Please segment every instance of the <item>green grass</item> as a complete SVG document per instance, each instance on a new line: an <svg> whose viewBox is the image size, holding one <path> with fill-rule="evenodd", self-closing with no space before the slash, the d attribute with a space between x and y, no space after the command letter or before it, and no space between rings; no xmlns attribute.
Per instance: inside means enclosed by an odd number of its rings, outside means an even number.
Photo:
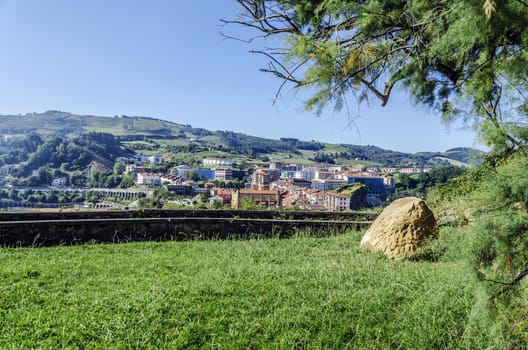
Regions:
<svg viewBox="0 0 528 350"><path fill-rule="evenodd" d="M316 163L308 159L309 157L305 155L298 155L293 153L283 152L278 152L274 153L268 153L264 155L270 159L270 160L281 161L285 163L297 163L312 164L316 164ZM312 157L312 155L309 156Z"/></svg>
<svg viewBox="0 0 528 350"><path fill-rule="evenodd" d="M44 248L0 248L0 349L41 348L47 349L68 348L110 349L117 348L187 348L226 349L283 348L432 349L461 348L472 296L464 287L463 269L453 263L390 261L381 256L358 251L361 233L350 233L326 238L301 237L287 240L207 241L90 245Z"/></svg>
<svg viewBox="0 0 528 350"><path fill-rule="evenodd" d="M185 139L157 139L156 141L160 146L165 148L169 146L185 146L189 145L189 142Z"/></svg>
<svg viewBox="0 0 528 350"><path fill-rule="evenodd" d="M214 144L226 146L224 142L222 142L221 138L215 135L210 135L206 136L200 137L200 140L207 142L214 143ZM191 136L194 137L194 136L195 135Z"/></svg>

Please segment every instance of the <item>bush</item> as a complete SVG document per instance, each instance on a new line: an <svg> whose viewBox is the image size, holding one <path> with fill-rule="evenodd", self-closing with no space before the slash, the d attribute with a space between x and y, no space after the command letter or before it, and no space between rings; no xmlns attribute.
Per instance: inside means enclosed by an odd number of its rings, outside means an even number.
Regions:
<svg viewBox="0 0 528 350"><path fill-rule="evenodd" d="M466 266L467 276L466 288L472 291L475 299L468 321L464 337L471 348L523 348L528 342L528 321L526 317L527 300L526 281L516 281L520 273L526 271L528 265L528 150L521 149L512 154L499 158L495 157L488 159L486 163L469 170L428 194L428 203L434 206L436 210L447 210L459 217L458 227L441 228L439 240L434 242L428 247L430 255L443 261L452 261ZM469 209L472 215L466 214Z"/></svg>
<svg viewBox="0 0 528 350"><path fill-rule="evenodd" d="M528 171L528 154L524 151L519 151L505 160L483 178L473 196L475 202L479 207L468 235L470 242L470 255L475 268L482 280L495 280L508 281L512 279L521 271L528 267ZM493 282L488 284L490 293L496 293L500 286Z"/></svg>
<svg viewBox="0 0 528 350"><path fill-rule="evenodd" d="M466 206L470 206L474 212L471 222L466 226L442 232L452 237L441 237L435 248L443 254L453 257L461 258L468 268L468 281L467 286L473 290L477 300L470 315L466 337L482 339L483 334L488 334L488 346L495 348L521 348L528 343L528 322L525 311L528 305L526 298L528 293L521 288L523 281L512 283L520 273L528 268L528 151L519 150L498 163L483 165L464 174L436 191L431 197L439 202L446 201L453 204L458 199L463 199Z"/></svg>

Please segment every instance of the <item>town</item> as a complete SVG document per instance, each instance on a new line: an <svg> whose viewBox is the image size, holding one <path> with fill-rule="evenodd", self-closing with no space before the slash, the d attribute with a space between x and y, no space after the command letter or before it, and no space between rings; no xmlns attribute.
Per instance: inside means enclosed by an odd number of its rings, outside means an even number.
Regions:
<svg viewBox="0 0 528 350"><path fill-rule="evenodd" d="M16 127L5 128L0 144L4 154L0 158L0 209L35 208L117 209L156 208L174 209L187 208L235 208L242 209L275 208L334 211L353 210L379 206L403 196L425 196L428 189L442 184L461 173L463 168L472 167L473 149L460 148L439 152L408 154L383 149L373 146L337 145L287 138L272 140L224 131L213 132L149 118L118 116L113 118L74 116L65 112L50 111L41 115L31 114L23 116L34 124L55 126L71 123L70 133L43 137L45 130L24 130L21 121L15 117L4 118ZM82 131L75 133L73 119L99 126L111 123L111 132ZM119 135L120 130L138 132L140 126L140 135ZM154 127L154 135L143 135ZM172 128L159 129L160 125Z"/></svg>
<svg viewBox="0 0 528 350"><path fill-rule="evenodd" d="M126 173L133 175L137 186L163 186L172 193L184 196L192 196L200 194L212 205L217 208L227 206L240 209L246 202L262 208L287 208L340 211L381 205L384 198L395 189L395 180L393 174L400 173L411 174L430 171L432 168L386 168L366 167L362 165L350 166L337 165L319 166L311 164L287 163L280 161L270 161L266 167L257 167L247 170L239 170L232 168L234 160L229 158L205 157L202 161L203 168L195 169L187 165L180 165L169 169L168 174L150 172L148 164L159 164L164 161L162 156L136 156L132 158L118 158L118 162L126 163ZM232 180L245 181L243 188L227 188ZM354 193L360 193L359 197L354 199Z"/></svg>

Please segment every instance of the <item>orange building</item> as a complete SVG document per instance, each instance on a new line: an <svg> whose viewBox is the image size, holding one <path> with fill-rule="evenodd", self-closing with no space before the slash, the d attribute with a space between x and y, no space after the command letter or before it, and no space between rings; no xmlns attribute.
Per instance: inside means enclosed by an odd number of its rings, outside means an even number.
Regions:
<svg viewBox="0 0 528 350"><path fill-rule="evenodd" d="M239 209L243 201L245 200L256 203L258 205L265 208L278 207L282 206L280 194L278 190L262 190L242 189L237 191L233 192L231 202L232 208Z"/></svg>

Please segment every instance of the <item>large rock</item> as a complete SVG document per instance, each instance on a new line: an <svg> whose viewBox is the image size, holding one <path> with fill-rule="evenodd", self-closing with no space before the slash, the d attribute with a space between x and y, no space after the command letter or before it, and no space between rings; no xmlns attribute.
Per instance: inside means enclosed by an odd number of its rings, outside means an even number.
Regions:
<svg viewBox="0 0 528 350"><path fill-rule="evenodd" d="M361 247L372 252L382 252L388 257L394 259L400 259L413 257L418 251L420 247L426 240L437 237L438 231L436 221L433 214L422 199L412 197L407 197L395 201L385 208L368 230L361 241Z"/></svg>

